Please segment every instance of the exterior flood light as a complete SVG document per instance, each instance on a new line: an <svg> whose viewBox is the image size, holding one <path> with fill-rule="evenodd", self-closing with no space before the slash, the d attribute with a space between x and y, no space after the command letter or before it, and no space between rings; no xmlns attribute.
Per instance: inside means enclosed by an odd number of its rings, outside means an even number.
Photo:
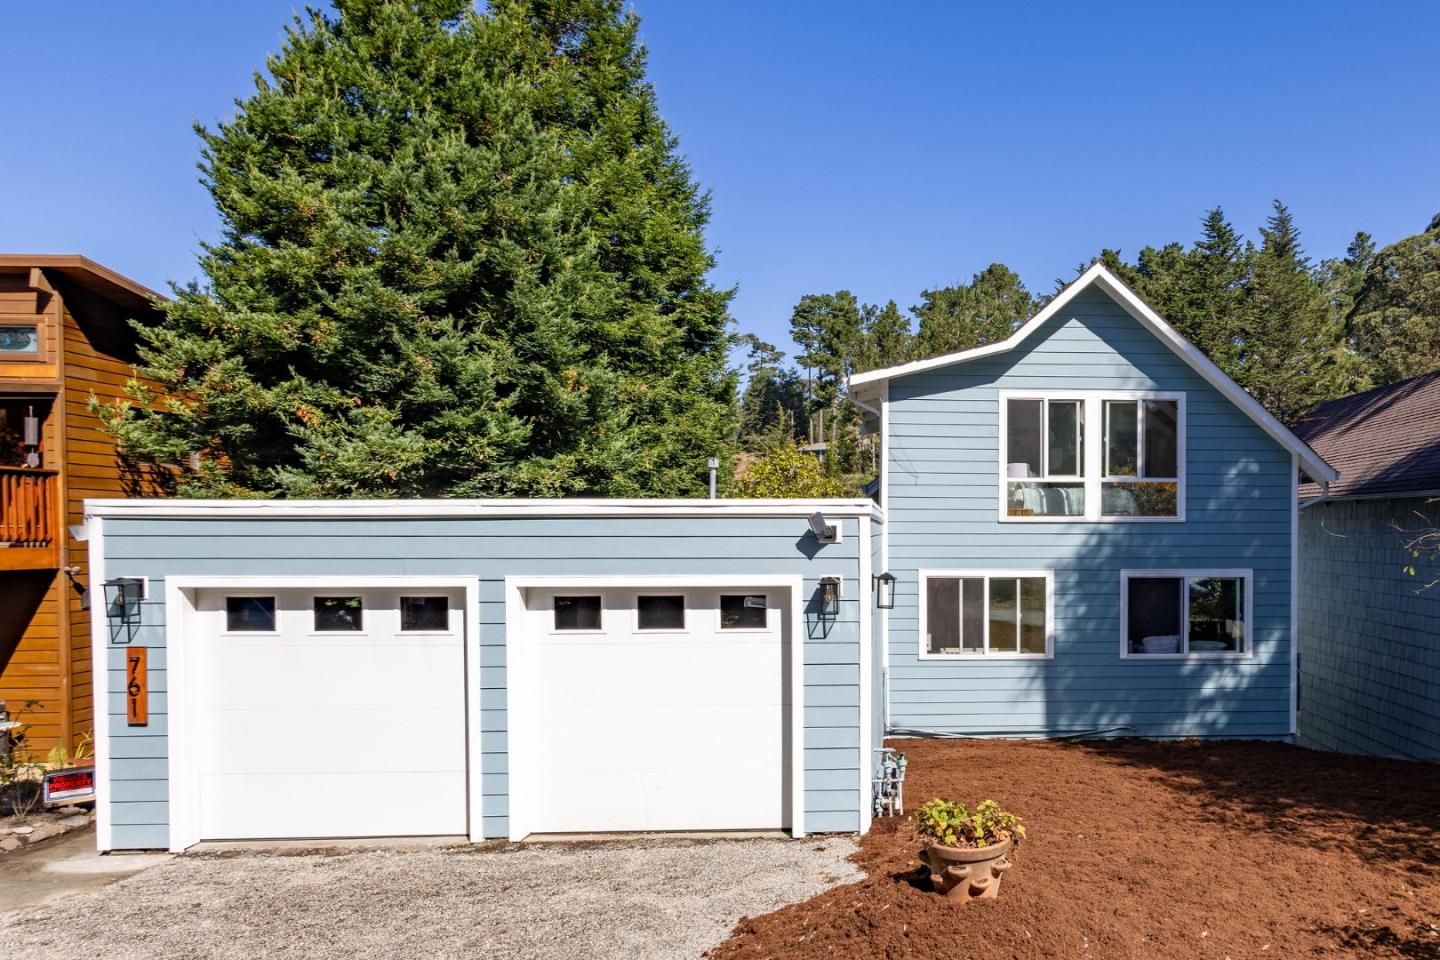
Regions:
<svg viewBox="0 0 1440 960"><path fill-rule="evenodd" d="M834 576L821 577L820 584L821 614L828 617L838 616L841 591L841 578Z"/></svg>
<svg viewBox="0 0 1440 960"><path fill-rule="evenodd" d="M894 596L896 577L891 573L887 571L872 577L872 584L875 594L877 608L887 610L894 609Z"/></svg>
<svg viewBox="0 0 1440 960"><path fill-rule="evenodd" d="M831 544L838 543L840 539L838 525L829 524L823 514L817 511L808 516L808 523L811 530L821 544Z"/></svg>

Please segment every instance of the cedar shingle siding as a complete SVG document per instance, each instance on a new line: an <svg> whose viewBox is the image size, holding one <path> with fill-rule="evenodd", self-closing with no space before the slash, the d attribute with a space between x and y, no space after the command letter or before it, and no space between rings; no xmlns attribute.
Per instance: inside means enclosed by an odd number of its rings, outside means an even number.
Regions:
<svg viewBox="0 0 1440 960"><path fill-rule="evenodd" d="M1429 498L1336 501L1312 506L1301 513L1300 642L1300 738L1302 745L1329 750L1412 758L1440 758L1440 585L1422 591L1426 570L1413 577L1402 569L1412 559L1401 549L1402 534L1391 525L1397 522L1420 522L1414 513L1421 510L1440 526L1440 504Z"/></svg>

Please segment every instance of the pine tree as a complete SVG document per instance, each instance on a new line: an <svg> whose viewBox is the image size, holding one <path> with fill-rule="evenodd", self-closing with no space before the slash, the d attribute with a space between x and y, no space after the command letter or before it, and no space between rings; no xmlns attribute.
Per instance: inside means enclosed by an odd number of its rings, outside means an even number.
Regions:
<svg viewBox="0 0 1440 960"><path fill-rule="evenodd" d="M106 411L125 451L140 458L198 465L178 481L184 494L227 496L703 495L706 456L725 451L735 428L735 380L726 367L728 292L704 279L713 261L702 240L709 209L657 108L634 18L619 0L496 0L479 14L468 0L337 0L333 17L314 11L296 20L233 119L201 134L202 170L224 226L221 239L203 248L204 285L178 289L162 326L146 335L143 372L165 387L158 396L135 386L133 404Z"/></svg>
<svg viewBox="0 0 1440 960"><path fill-rule="evenodd" d="M792 337L801 350L796 359L806 372L811 400L815 408L826 409L832 407L840 393L844 378L852 372L862 339L862 311L856 297L847 289L831 294L812 294L803 296L793 310L790 325Z"/></svg>
<svg viewBox="0 0 1440 960"><path fill-rule="evenodd" d="M911 308L919 323L915 346L915 356L927 357L970 348L1004 339L1036 311L1037 302L1026 289L1018 275L1002 264L995 263L973 276L971 283L921 292L922 303Z"/></svg>
<svg viewBox="0 0 1440 960"><path fill-rule="evenodd" d="M1234 373L1235 379L1282 421L1291 423L1314 404L1337 394L1339 340L1322 290L1300 245L1299 232L1288 209L1278 199L1263 229L1261 247L1250 251L1251 275L1242 319L1237 331L1239 358Z"/></svg>
<svg viewBox="0 0 1440 960"><path fill-rule="evenodd" d="M1349 316L1349 329L1369 379L1376 384L1386 384L1440 368L1440 214L1435 215L1424 232L1400 240L1375 253L1364 266L1364 277L1354 295L1354 303Z"/></svg>
<svg viewBox="0 0 1440 960"><path fill-rule="evenodd" d="M855 365L856 370L876 369L906 362L910 358L913 347L913 339L909 320L899 309L894 300L889 300L882 309L867 304L864 313L864 328L862 341Z"/></svg>

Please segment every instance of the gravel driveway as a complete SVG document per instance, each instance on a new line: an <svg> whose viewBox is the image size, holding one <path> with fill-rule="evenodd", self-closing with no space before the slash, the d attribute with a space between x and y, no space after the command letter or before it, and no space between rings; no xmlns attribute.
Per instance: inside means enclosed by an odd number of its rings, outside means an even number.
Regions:
<svg viewBox="0 0 1440 960"><path fill-rule="evenodd" d="M861 876L846 859L856 848L851 838L826 837L803 840L646 840L422 850L199 854L183 856L97 891L81 894L58 905L0 915L0 955L33 960L103 955L107 960L256 957L355 960L374 958L535 958L693 958L726 937L741 916L763 913Z"/></svg>

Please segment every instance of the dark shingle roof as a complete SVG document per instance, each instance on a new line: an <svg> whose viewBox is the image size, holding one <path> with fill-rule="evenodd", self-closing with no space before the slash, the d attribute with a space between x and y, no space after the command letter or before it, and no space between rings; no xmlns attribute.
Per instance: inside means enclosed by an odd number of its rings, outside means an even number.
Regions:
<svg viewBox="0 0 1440 960"><path fill-rule="evenodd" d="M1330 485L1330 496L1338 498L1432 493L1440 490L1440 369L1411 379L1319 405L1294 427L1294 432L1340 472L1339 479ZM1301 497L1316 497L1320 492L1313 483L1301 486Z"/></svg>

